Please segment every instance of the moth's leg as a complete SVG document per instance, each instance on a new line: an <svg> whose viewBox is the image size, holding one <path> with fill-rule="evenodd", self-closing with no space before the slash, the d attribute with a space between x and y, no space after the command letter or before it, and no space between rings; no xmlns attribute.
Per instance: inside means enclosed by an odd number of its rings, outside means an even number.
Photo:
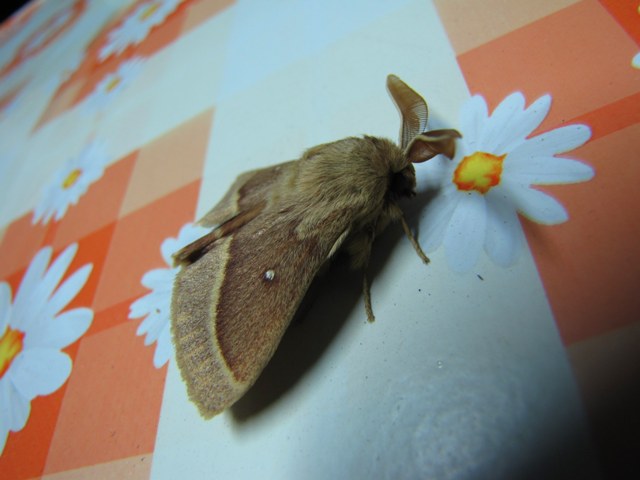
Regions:
<svg viewBox="0 0 640 480"><path fill-rule="evenodd" d="M404 215L400 216L400 221L405 234L407 236L415 251L425 264L427 264L431 261L429 259L421 248L414 236L405 220Z"/></svg>
<svg viewBox="0 0 640 480"><path fill-rule="evenodd" d="M370 289L370 286L366 272L363 272L363 291L364 297L365 309L367 316L367 320L370 322L375 322L375 317L372 308Z"/></svg>
<svg viewBox="0 0 640 480"><path fill-rule="evenodd" d="M376 232L376 226L373 224L367 228L363 229L361 233L351 238L345 246L351 258L351 267L354 269L361 269L363 273L363 293L367 318L369 322L373 322L375 319L372 308L370 288L370 284L367 275L367 269Z"/></svg>
<svg viewBox="0 0 640 480"><path fill-rule="evenodd" d="M362 284L365 308L368 322L374 322L375 318L372 307L370 285L367 274L367 271L370 257L373 243L375 236L375 227L371 227L370 231L366 232L366 236L363 236L362 248L360 251L360 260L363 273L363 284Z"/></svg>

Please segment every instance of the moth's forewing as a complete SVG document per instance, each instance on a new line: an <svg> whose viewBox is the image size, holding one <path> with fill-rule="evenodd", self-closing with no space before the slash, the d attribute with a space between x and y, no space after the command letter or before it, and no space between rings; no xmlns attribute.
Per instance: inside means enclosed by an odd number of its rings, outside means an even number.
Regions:
<svg viewBox="0 0 640 480"><path fill-rule="evenodd" d="M255 381L273 354L305 294L309 285L348 225L349 218L330 211L326 212L326 229L320 221L317 229L301 235L298 227L308 213L303 204L292 204L287 214L283 215L279 208L265 208L254 218L210 244L208 251L193 263L182 268L175 279L172 301L172 332L176 350L176 359L191 399L204 417L208 418L224 410L240 398ZM234 211L236 216L242 216L245 207L271 195L283 170L290 168L290 163L251 173L242 185L236 187L222 204L224 212ZM220 215L215 207L207 216L211 219ZM232 197L237 199L237 207L230 208Z"/></svg>

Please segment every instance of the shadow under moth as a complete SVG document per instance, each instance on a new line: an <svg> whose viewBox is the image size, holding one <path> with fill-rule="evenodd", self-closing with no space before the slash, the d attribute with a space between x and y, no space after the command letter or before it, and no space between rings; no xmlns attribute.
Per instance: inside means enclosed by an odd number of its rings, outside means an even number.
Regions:
<svg viewBox="0 0 640 480"><path fill-rule="evenodd" d="M299 159L241 174L220 202L198 222L214 230L174 254L175 264L182 266L174 282L171 309L171 327L177 362L191 399L205 418L210 418L233 404L252 386L275 351L285 330L296 312L311 282L324 264L340 249L348 252L353 268L363 269L364 304L369 321L373 321L369 284L365 273L374 239L391 221L398 221L422 261L429 262L407 225L398 203L400 198L415 196L416 178L413 164L423 162L439 154L452 158L459 133L453 129L427 131L428 108L424 99L396 76L388 75L387 87L401 114L400 146L386 139L371 136L351 137L309 148Z"/></svg>

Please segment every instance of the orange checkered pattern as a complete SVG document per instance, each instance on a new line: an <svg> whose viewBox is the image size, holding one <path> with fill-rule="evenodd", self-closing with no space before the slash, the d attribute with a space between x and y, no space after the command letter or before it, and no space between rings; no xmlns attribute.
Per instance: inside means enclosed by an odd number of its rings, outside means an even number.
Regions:
<svg viewBox="0 0 640 480"><path fill-rule="evenodd" d="M525 236L589 414L594 414L595 396L606 386L607 369L596 378L589 372L594 358L606 358L614 350L624 357L610 358L612 370L639 359L631 344L618 342L616 335L637 337L640 275L640 219L634 212L640 201L636 180L640 177L640 71L629 62L640 50L640 3L632 0L576 0L525 2L442 0L432 0L470 94L483 94L491 112L510 92L521 90L529 103L544 94L552 94L553 107L535 134L578 122L592 128L591 140L570 154L592 166L597 174L589 183L539 187L560 201L571 214L571 221L551 228L522 219ZM17 205L0 227L0 280L7 282L15 294L32 259L41 248L52 245L55 257L73 242L80 246L65 278L88 262L94 266L86 285L66 308L89 307L95 314L87 333L64 350L74 362L69 381L52 394L33 398L28 422L22 430L10 433L0 460L0 477L8 479L49 478L150 478L168 367L154 368L153 351L135 331L142 321L128 319L130 304L148 292L139 281L147 271L165 266L159 247L164 239L176 235L182 225L195 220L217 111L215 105L209 105L158 135L136 136L138 125L122 125L133 147L110 161L103 174L59 221L32 224L33 212ZM149 60L171 53L171 48L216 20L223 21L236 2L229 0L185 0L141 41L101 60L100 53L111 33L148 0L133 1L121 10L105 12L85 0L69 1L67 16L37 16L52 6L44 2L34 2L2 27L0 39L13 48L13 55L0 66L0 110L11 118L11 106L30 87L41 55L76 28L93 29L79 64L54 89L32 120L30 135L46 134L53 123L75 112L102 80L127 61L139 57ZM42 18L37 28L28 28L36 18ZM166 95L181 94L179 85ZM138 113L146 108L145 104L133 106ZM91 14L98 20L83 24Z"/></svg>

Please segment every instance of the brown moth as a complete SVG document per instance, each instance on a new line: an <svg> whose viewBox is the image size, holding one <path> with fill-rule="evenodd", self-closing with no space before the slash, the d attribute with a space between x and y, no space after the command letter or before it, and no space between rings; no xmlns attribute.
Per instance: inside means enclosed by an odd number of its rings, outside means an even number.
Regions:
<svg viewBox="0 0 640 480"><path fill-rule="evenodd" d="M347 250L354 268L366 269L374 239L391 221L399 221L415 250L424 262L429 262L411 232L397 203L400 198L415 196L416 179L413 163L423 162L439 154L452 158L459 133L454 130L426 131L428 108L422 97L394 75L388 75L387 87L401 113L400 147L387 139L369 136L349 138L309 148L300 159L241 174L220 202L198 222L203 226L216 228L175 254L175 263L182 266L174 282L171 311L171 323L177 362L191 398L204 418L210 418L233 404L252 386L272 356L311 282L321 267L339 250ZM374 320L367 277L363 274L364 303L369 322Z"/></svg>

